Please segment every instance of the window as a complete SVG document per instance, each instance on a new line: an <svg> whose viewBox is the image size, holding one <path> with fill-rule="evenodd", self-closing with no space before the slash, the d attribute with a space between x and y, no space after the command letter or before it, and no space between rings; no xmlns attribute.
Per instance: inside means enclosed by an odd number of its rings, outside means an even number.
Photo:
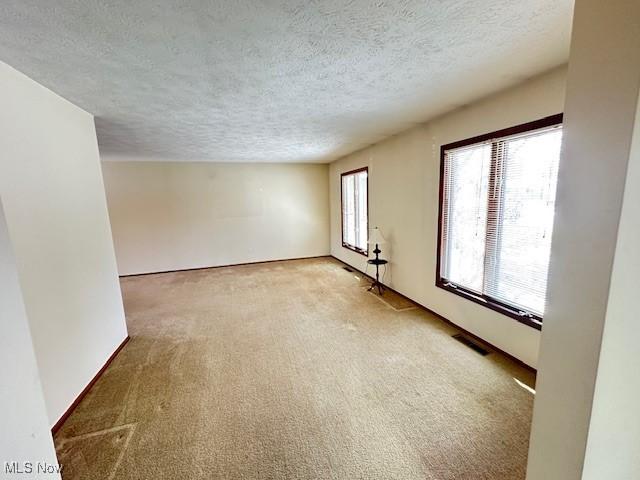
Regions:
<svg viewBox="0 0 640 480"><path fill-rule="evenodd" d="M342 243L344 247L348 248L364 255L368 255L368 170L367 167L341 174L342 216Z"/></svg>
<svg viewBox="0 0 640 480"><path fill-rule="evenodd" d="M448 145L442 147L440 215L437 276L436 285L517 319L529 325L540 328L544 311L555 202L555 198L562 134L562 114Z"/></svg>

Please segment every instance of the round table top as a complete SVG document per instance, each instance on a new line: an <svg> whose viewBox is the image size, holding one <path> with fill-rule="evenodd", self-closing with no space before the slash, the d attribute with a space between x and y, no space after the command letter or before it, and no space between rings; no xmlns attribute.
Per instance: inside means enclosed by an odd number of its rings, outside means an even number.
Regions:
<svg viewBox="0 0 640 480"><path fill-rule="evenodd" d="M378 259L372 258L374 259L368 259L367 262L368 264L377 265L383 265L388 263L388 261L380 258Z"/></svg>

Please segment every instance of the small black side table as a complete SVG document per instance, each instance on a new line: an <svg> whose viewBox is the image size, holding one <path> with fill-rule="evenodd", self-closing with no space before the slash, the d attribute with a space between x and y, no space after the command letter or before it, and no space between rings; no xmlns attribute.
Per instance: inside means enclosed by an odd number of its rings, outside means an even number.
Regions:
<svg viewBox="0 0 640 480"><path fill-rule="evenodd" d="M367 291L370 291L377 287L379 294L382 295L384 289L384 285L379 281L379 266L388 264L388 260L377 258L367 260L367 263L371 265L375 265L376 269L376 278Z"/></svg>

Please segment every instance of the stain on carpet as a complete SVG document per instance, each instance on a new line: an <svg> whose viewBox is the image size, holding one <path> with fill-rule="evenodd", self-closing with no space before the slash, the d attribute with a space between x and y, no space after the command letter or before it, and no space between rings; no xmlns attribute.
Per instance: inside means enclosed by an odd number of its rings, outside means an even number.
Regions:
<svg viewBox="0 0 640 480"><path fill-rule="evenodd" d="M390 307L397 311L403 311L418 308L418 305L413 302L405 297L389 289L384 289L381 294L376 289L368 291L368 287L366 287L366 291Z"/></svg>
<svg viewBox="0 0 640 480"><path fill-rule="evenodd" d="M59 464L63 466L63 477L86 480L101 478L112 480L115 476L119 466L126 452L128 444L135 430L135 424L127 424L99 431L61 439L55 443Z"/></svg>

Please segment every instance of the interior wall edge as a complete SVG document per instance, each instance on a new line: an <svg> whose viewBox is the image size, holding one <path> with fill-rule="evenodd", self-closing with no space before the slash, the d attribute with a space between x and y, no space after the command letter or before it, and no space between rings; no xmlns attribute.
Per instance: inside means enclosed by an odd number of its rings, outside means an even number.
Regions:
<svg viewBox="0 0 640 480"><path fill-rule="evenodd" d="M92 115L0 61L0 151L0 193L3 199L8 231L12 242L50 425L59 417L100 367L127 332L107 212L94 119Z"/></svg>

